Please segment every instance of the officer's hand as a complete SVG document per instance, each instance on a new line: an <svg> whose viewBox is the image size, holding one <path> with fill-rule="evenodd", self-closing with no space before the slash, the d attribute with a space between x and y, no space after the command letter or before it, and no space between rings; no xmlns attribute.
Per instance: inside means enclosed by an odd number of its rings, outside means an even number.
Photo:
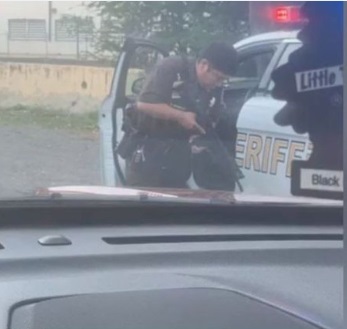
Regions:
<svg viewBox="0 0 347 329"><path fill-rule="evenodd" d="M181 112L178 122L181 126L188 130L194 130L200 133L201 134L206 134L204 128L199 125L196 120L196 114L192 112Z"/></svg>

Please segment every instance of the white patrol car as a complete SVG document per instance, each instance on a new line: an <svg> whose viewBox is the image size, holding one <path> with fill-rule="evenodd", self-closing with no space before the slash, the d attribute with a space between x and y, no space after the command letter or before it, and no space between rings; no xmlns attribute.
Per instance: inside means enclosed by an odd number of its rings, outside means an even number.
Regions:
<svg viewBox="0 0 347 329"><path fill-rule="evenodd" d="M245 177L241 181L244 193L253 195L284 196L291 195L290 190L291 160L306 160L312 151L312 146L307 135L300 135L296 133L289 127L281 127L275 124L273 119L276 113L284 106L284 102L273 99L270 93L273 86L270 76L272 71L277 67L286 63L290 54L301 46L300 41L296 39L297 32L273 32L250 37L239 42L234 45L239 54L240 61L237 74L226 85L224 94L226 104L237 121L238 132L237 145L237 161ZM123 112L126 107L135 97L143 78L159 60L168 54L158 46L146 40L139 40L127 39L118 60L109 96L103 102L99 118L101 149L101 160L102 184L108 186L125 186L124 173L125 163L114 151L122 136L122 122ZM190 180L191 187L196 188L194 182Z"/></svg>

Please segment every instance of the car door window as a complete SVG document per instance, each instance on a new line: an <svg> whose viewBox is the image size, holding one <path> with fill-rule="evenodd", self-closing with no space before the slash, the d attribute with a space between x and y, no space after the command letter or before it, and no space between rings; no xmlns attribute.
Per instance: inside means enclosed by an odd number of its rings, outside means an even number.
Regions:
<svg viewBox="0 0 347 329"><path fill-rule="evenodd" d="M263 52L264 53L253 54L246 57L240 61L237 71L235 75L236 77L245 78L254 78L260 80L270 61L273 55L273 51Z"/></svg>
<svg viewBox="0 0 347 329"><path fill-rule="evenodd" d="M296 43L288 44L276 67L282 66L283 65L287 63L290 55L296 50L301 47L301 43L297 42L299 43Z"/></svg>
<svg viewBox="0 0 347 329"><path fill-rule="evenodd" d="M274 54L275 49L272 48L264 50L251 53L240 54L240 59L236 73L229 79L228 84L233 83L240 81L250 82L253 87L256 87L259 83Z"/></svg>
<svg viewBox="0 0 347 329"><path fill-rule="evenodd" d="M271 61L276 50L276 45L272 44L261 47L257 47L256 49L247 49L239 51L239 64L235 73L225 84L224 102L236 118L243 105L258 89L263 76Z"/></svg>

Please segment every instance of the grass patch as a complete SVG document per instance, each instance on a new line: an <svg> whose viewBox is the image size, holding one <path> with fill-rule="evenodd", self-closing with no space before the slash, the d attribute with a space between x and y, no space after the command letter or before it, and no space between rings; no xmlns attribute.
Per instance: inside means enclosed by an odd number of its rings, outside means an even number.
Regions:
<svg viewBox="0 0 347 329"><path fill-rule="evenodd" d="M96 112L80 113L82 114L71 113L61 110L62 111L39 108L19 106L8 108L0 108L0 126L39 126L44 128L62 130L64 129L76 132L97 132L98 128L98 113Z"/></svg>

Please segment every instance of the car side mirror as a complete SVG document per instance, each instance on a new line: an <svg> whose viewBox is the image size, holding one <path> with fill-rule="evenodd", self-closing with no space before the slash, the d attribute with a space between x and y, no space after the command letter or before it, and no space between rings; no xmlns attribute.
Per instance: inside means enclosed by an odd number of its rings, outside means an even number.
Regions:
<svg viewBox="0 0 347 329"><path fill-rule="evenodd" d="M142 77L137 79L133 82L131 90L133 94L138 95L142 90L144 83L145 79L146 78Z"/></svg>

